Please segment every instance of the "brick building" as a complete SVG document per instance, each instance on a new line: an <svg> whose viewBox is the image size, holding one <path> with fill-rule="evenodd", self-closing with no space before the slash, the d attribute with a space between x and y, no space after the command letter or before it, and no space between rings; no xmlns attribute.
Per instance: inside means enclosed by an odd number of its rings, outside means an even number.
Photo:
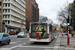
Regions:
<svg viewBox="0 0 75 50"><path fill-rule="evenodd" d="M27 30L29 30L30 21L31 22L38 22L39 20L39 10L38 5L35 0L25 0L26 2L27 14Z"/></svg>

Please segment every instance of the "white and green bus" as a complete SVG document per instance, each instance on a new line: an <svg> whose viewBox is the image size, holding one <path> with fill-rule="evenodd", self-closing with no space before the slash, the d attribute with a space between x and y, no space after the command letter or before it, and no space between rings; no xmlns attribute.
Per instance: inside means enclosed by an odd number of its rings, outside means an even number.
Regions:
<svg viewBox="0 0 75 50"><path fill-rule="evenodd" d="M33 42L49 42L55 38L55 34L53 30L52 29L52 25L50 23L44 22L45 23L37 22L31 22L30 25L30 29L29 33L30 31L29 36L29 40Z"/></svg>

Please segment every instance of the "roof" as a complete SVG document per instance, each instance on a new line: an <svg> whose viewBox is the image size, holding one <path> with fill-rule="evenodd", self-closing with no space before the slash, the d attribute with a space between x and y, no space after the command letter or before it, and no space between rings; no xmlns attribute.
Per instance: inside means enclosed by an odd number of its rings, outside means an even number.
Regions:
<svg viewBox="0 0 75 50"><path fill-rule="evenodd" d="M32 22L29 24L34 23L45 23L50 24L52 23L46 22Z"/></svg>

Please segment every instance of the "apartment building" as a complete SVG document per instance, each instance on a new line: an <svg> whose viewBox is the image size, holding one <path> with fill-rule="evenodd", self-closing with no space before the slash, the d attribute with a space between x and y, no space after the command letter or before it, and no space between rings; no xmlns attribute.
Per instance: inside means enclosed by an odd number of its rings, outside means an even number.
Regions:
<svg viewBox="0 0 75 50"><path fill-rule="evenodd" d="M15 31L17 31L21 29L21 21L25 22L24 23L23 28L25 28L25 23L26 25L25 20L26 20L25 15L26 11L25 10L26 6L25 8L26 3L25 0L3 0L3 20L6 24L6 32Z"/></svg>
<svg viewBox="0 0 75 50"><path fill-rule="evenodd" d="M2 32L2 23L3 11L3 0L0 0L0 32Z"/></svg>
<svg viewBox="0 0 75 50"><path fill-rule="evenodd" d="M39 20L39 10L38 5L35 0L25 0L26 2L27 14L27 30L29 30L30 21L31 22L38 22Z"/></svg>

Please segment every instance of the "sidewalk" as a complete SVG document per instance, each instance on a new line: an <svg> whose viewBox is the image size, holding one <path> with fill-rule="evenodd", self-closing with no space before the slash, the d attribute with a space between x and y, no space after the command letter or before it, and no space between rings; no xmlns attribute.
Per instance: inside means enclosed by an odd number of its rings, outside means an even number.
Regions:
<svg viewBox="0 0 75 50"><path fill-rule="evenodd" d="M67 45L67 36L65 35L64 34L63 38L61 34L59 34L59 37L58 37L53 50L75 50L75 38L73 36L72 38L70 34L69 33L70 37L70 45Z"/></svg>
<svg viewBox="0 0 75 50"><path fill-rule="evenodd" d="M60 33L59 38L62 38L62 33ZM63 37L67 37L67 34L66 36L64 32L63 34ZM72 37L70 33L69 36L70 37Z"/></svg>
<svg viewBox="0 0 75 50"><path fill-rule="evenodd" d="M67 47L75 48L75 38L71 37L70 38L70 45L67 45L67 37L64 38L63 36L60 40L60 46Z"/></svg>

